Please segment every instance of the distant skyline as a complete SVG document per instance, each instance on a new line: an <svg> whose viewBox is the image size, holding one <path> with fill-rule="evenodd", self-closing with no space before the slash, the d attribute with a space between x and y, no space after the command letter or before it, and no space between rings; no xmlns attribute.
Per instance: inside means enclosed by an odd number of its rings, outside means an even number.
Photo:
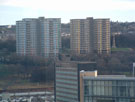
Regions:
<svg viewBox="0 0 135 102"><path fill-rule="evenodd" d="M110 18L111 21L120 21L124 22L126 21L131 22L135 21L135 0L0 0L0 25L10 25L15 24L17 20L21 20L23 18L36 18L41 16L42 17L43 16L47 18L60 18L62 19L62 23L67 23L71 20L69 19L82 18L90 17L99 18Z"/></svg>

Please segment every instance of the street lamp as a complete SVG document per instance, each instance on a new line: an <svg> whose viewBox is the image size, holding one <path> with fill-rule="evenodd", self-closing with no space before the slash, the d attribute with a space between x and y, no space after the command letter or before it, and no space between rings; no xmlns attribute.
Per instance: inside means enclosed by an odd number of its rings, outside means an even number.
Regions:
<svg viewBox="0 0 135 102"><path fill-rule="evenodd" d="M135 63L133 63L133 78L135 74Z"/></svg>

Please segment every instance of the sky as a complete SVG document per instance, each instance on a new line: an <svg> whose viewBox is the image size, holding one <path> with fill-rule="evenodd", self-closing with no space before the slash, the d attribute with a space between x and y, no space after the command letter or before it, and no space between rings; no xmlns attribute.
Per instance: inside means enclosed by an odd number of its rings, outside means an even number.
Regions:
<svg viewBox="0 0 135 102"><path fill-rule="evenodd" d="M0 25L11 25L15 24L17 20L21 20L23 18L32 18L43 17L43 16L46 18L61 18L62 23L66 23L70 22L70 19L83 18L89 17L100 18L110 18L111 21L130 22L131 22L135 21L135 0L0 0Z"/></svg>

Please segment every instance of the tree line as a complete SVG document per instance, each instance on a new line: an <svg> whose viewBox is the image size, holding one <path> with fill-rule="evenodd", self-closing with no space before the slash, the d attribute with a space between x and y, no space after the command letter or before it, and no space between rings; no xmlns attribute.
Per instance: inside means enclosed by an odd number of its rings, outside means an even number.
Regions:
<svg viewBox="0 0 135 102"><path fill-rule="evenodd" d="M4 79L11 80L9 79L22 80L28 80L34 82L48 82L54 80L54 61L51 59L45 59L41 57L35 56L20 56L16 55L16 41L12 40L1 41L0 39L0 80L6 80Z"/></svg>
<svg viewBox="0 0 135 102"><path fill-rule="evenodd" d="M108 55L101 55L95 54L79 55L75 55L71 56L71 60L74 61L87 61L96 62L97 64L96 70L98 70L99 74L112 74L112 75L116 74L120 75L118 74L122 74L126 75L131 76L132 74L133 63L135 62L135 51L128 51L124 52L114 52Z"/></svg>
<svg viewBox="0 0 135 102"><path fill-rule="evenodd" d="M7 79L24 80L28 80L34 82L49 82L53 80L54 78L54 61L50 59L46 59L39 57L35 56L37 57L31 56L19 56L15 54L11 54L13 55L7 56L0 58L0 79Z"/></svg>

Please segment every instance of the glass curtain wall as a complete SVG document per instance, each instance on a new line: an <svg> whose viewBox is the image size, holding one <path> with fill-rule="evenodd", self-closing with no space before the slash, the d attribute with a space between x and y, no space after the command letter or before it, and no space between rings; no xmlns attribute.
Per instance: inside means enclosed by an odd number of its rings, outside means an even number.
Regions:
<svg viewBox="0 0 135 102"><path fill-rule="evenodd" d="M135 102L135 81L115 80L111 80L113 81L109 80L84 80L84 102Z"/></svg>

